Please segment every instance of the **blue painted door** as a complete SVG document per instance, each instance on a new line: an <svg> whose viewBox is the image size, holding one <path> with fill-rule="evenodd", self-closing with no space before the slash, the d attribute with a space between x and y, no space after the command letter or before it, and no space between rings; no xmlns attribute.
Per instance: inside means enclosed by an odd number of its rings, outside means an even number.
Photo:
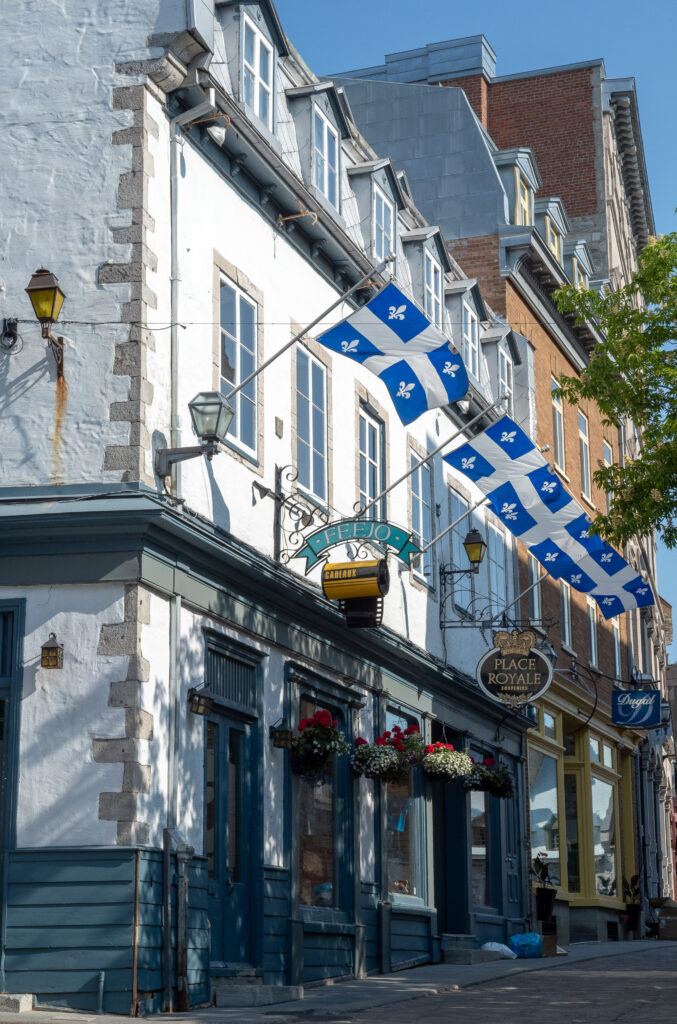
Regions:
<svg viewBox="0 0 677 1024"><path fill-rule="evenodd" d="M253 738L251 724L215 714L206 724L206 785L205 798L206 820L206 850L208 865L209 912L212 966L237 966L251 965L253 932L252 819L251 779Z"/></svg>

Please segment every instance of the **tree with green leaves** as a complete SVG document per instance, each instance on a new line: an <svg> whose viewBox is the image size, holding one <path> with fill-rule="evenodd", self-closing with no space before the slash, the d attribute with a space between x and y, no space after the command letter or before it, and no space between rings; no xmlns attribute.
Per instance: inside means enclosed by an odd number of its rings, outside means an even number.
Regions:
<svg viewBox="0 0 677 1024"><path fill-rule="evenodd" d="M575 313L577 322L594 322L606 339L595 347L588 365L578 378L562 377L559 392L572 403L587 399L597 403L606 424L627 426L636 436L636 443L631 446L634 458L606 467L601 464L594 474L595 482L613 495L608 515L598 513L592 529L617 546L624 546L635 534L646 535L657 529L668 548L677 545L677 232L652 239L639 256L638 269L630 282L616 291L603 295L593 291L581 291L570 285L556 292L560 311Z"/></svg>

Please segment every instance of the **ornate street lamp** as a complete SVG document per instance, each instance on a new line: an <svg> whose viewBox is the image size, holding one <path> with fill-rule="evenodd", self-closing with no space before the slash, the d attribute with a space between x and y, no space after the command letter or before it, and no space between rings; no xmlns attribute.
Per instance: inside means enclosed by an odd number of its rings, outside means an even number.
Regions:
<svg viewBox="0 0 677 1024"><path fill-rule="evenodd" d="M194 431L202 443L196 446L177 448L157 448L155 459L155 470L158 476L167 477L171 471L171 466L175 463L205 455L210 461L224 443L235 412L225 397L218 392L200 392L188 404Z"/></svg>
<svg viewBox="0 0 677 1024"><path fill-rule="evenodd" d="M64 350L64 342L63 337L53 337L51 333L51 327L58 319L66 295L59 286L58 280L55 275L42 266L33 275L25 290L29 297L36 317L41 324L43 338L47 340L52 351L57 365L57 378L63 378Z"/></svg>

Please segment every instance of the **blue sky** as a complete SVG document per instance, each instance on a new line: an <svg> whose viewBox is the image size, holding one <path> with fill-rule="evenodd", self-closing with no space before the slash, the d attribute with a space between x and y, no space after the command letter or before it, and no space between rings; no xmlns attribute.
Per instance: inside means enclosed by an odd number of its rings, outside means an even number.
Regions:
<svg viewBox="0 0 677 1024"><path fill-rule="evenodd" d="M388 3L369 4L362 0L342 0L335 4L306 0L277 0L276 5L284 30L307 64L319 74L381 64L386 53L415 48L430 42L483 33L497 54L497 75L508 74L602 57L609 77L635 77L647 166L657 232L677 231L677 128L673 106L677 97L677 61L674 48L677 37L677 4L672 0L645 0L641 3L618 0L613 4L596 0L570 0L565 4L542 4L537 7L487 0L480 3L462 3L449 0L392 0ZM663 596L677 609L677 552L659 551L659 585ZM677 642L672 648L672 660L677 660Z"/></svg>

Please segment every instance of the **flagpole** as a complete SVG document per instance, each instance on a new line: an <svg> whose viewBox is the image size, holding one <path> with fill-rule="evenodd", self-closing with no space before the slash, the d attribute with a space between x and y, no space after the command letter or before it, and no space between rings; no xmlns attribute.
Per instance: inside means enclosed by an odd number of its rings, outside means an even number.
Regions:
<svg viewBox="0 0 677 1024"><path fill-rule="evenodd" d="M355 518L362 516L385 497L388 493L414 473L419 468L427 463L444 448L492 410L502 403L506 396L501 394L498 399L471 419L424 458L417 463L384 490L365 506L356 512Z"/></svg>
<svg viewBox="0 0 677 1024"><path fill-rule="evenodd" d="M373 268L349 289L344 293L330 306L280 349L265 361L253 372L230 391L225 397L227 401L239 392L265 369L301 339L330 313L370 279L373 275L381 273L389 263L393 262L395 257L390 255Z"/></svg>
<svg viewBox="0 0 677 1024"><path fill-rule="evenodd" d="M536 580L531 585L518 595L516 599L503 610L503 614L504 614L543 581L550 574L546 571L544 571L543 575Z"/></svg>
<svg viewBox="0 0 677 1024"><path fill-rule="evenodd" d="M421 555L425 554L428 550L479 507L489 500L486 496L479 501L465 512L453 522L444 530L429 542L420 552Z"/></svg>

